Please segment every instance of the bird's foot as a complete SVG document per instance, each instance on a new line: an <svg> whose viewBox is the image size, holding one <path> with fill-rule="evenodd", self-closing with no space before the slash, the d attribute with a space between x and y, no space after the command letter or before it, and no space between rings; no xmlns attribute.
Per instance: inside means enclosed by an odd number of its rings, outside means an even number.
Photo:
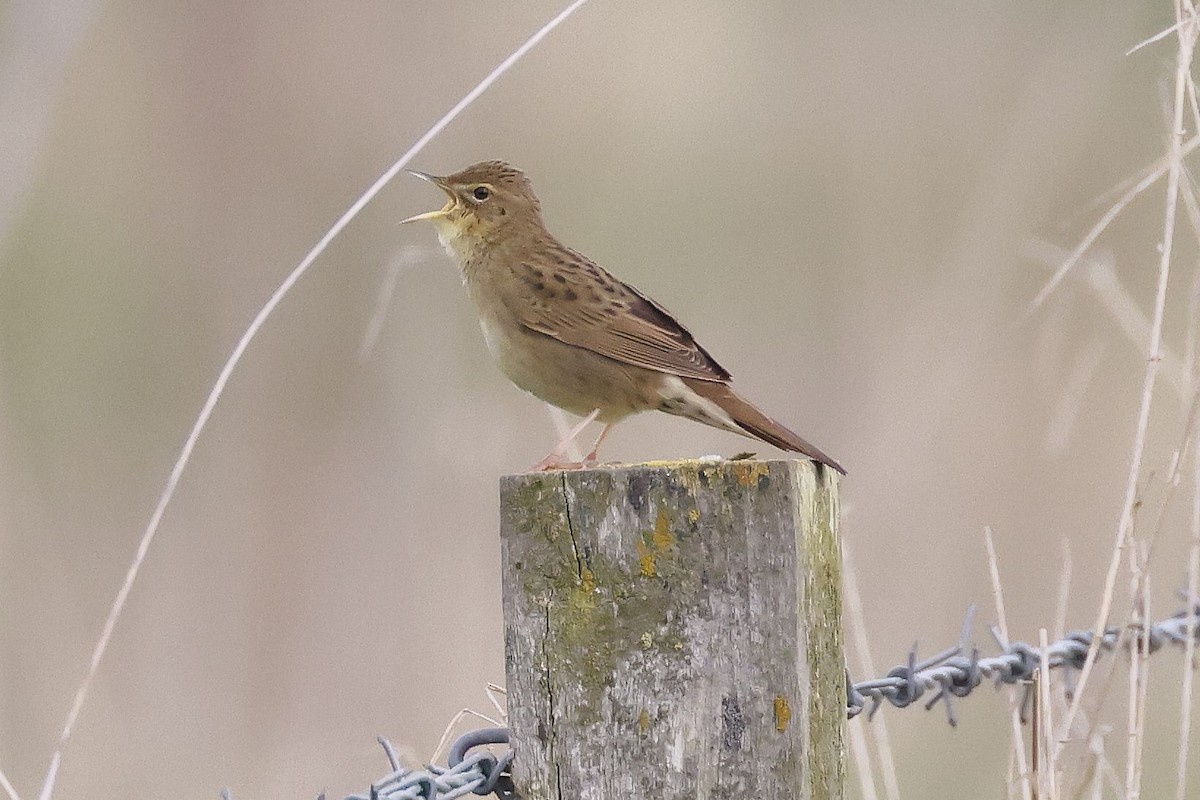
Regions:
<svg viewBox="0 0 1200 800"><path fill-rule="evenodd" d="M561 453L553 452L530 468L530 472L541 472L557 470L576 470L594 467L597 462L597 456L594 450L581 461L575 461L564 459Z"/></svg>
<svg viewBox="0 0 1200 800"><path fill-rule="evenodd" d="M530 469L531 472L544 472L562 470L577 470L586 468L587 465L582 462L570 461L549 461L543 460Z"/></svg>

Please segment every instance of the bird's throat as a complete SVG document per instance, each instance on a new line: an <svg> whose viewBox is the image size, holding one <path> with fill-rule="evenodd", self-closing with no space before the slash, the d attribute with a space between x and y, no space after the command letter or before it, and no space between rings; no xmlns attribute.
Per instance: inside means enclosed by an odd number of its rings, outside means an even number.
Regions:
<svg viewBox="0 0 1200 800"><path fill-rule="evenodd" d="M484 244L481 238L458 222L450 220L434 220L439 240L450 257L459 265L460 269L465 269L467 264L478 258Z"/></svg>

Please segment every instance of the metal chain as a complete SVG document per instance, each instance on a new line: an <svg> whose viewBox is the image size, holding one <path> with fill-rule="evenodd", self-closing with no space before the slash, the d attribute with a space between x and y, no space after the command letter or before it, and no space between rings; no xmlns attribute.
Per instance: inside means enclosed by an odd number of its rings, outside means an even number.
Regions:
<svg viewBox="0 0 1200 800"><path fill-rule="evenodd" d="M885 677L852 683L847 670L847 717L852 719L864 711L871 700L868 719L886 702L902 709L917 702L929 690L937 693L925 703L927 711L940 701L944 703L950 725L957 725L950 698L967 696L987 678L999 684L1024 685L1028 694L1029 680L1041 664L1042 650L1024 642L1004 642L995 628L991 629L1002 653L983 659L975 647L965 656L963 643L919 662L915 645L906 662L891 669ZM510 749L499 758L486 752L467 755L476 746L509 743L509 728L476 729L457 739L449 752L448 767L430 766L424 770L400 769L395 753L386 740L380 739L394 771L371 786L369 795L351 795L345 800L448 800L470 794L486 795L494 793L502 800L520 800L509 771L515 754ZM1200 602L1193 602L1193 607L1147 627L1140 623L1107 628L1098 646L1101 652L1113 652L1118 646L1141 647L1150 655L1169 643L1183 645L1189 637L1200 639ZM1094 635L1091 631L1073 631L1047 647L1046 656L1050 669L1066 669L1068 694L1074 689L1070 679L1082 668ZM971 611L962 636L966 639Z"/></svg>

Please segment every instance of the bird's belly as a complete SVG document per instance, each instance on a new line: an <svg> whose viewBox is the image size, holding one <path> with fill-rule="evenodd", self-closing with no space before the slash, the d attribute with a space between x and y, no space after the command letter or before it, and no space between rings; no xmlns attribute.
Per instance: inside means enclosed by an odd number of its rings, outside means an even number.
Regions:
<svg viewBox="0 0 1200 800"><path fill-rule="evenodd" d="M643 373L653 378L655 374L637 367L623 364L528 329L518 324L506 324L489 316L481 316L481 326L488 348L505 376L520 388L549 403L583 417L598 409L601 421L613 421L637 412L658 407L659 399L649 384L655 383L633 373Z"/></svg>

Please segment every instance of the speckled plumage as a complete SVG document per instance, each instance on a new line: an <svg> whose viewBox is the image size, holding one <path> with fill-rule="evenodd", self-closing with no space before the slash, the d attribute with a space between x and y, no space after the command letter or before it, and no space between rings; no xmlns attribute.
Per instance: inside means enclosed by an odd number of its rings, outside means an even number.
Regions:
<svg viewBox="0 0 1200 800"><path fill-rule="evenodd" d="M561 244L544 226L540 205L525 174L504 162L489 160L442 178L413 173L438 185L451 198L442 209L413 217L432 221L445 248L460 267L470 297L478 313L487 344L502 371L517 386L554 405L584 417L596 411L598 419L610 425L637 411L659 410L760 439L782 449L800 452L843 473L840 464L736 395L728 385L732 377L665 308L581 254ZM542 466L555 466L553 453Z"/></svg>

